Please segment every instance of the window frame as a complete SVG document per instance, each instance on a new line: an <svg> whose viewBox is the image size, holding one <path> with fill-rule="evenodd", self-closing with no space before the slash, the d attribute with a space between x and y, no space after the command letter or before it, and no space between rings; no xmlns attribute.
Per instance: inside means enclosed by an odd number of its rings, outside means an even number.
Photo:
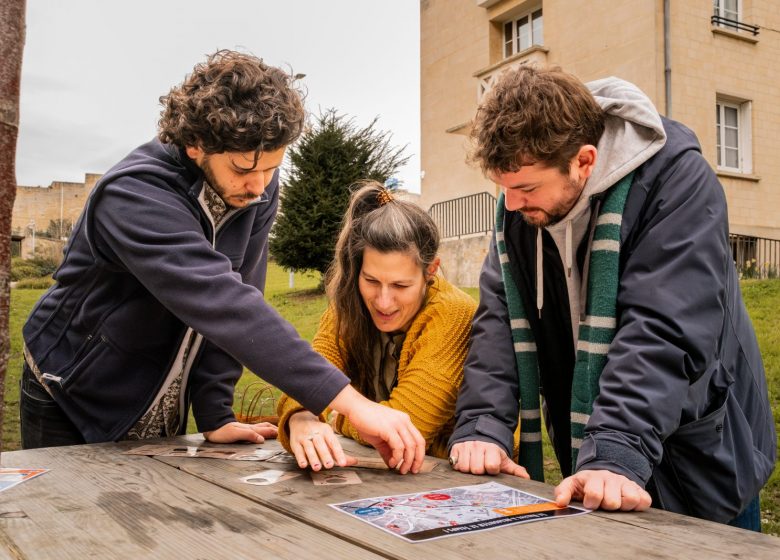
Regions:
<svg viewBox="0 0 780 560"><path fill-rule="evenodd" d="M513 17L502 24L502 51L503 59L506 59L531 48L535 46L544 46L544 28L543 7L540 6L536 8L523 13L521 16ZM530 37L530 41L528 45L521 48L520 41L520 25L523 23L528 26L528 33ZM535 21L540 21L538 28L535 25ZM508 30L511 29L511 37L508 37ZM538 37L534 30L538 30ZM506 51L511 47L511 52Z"/></svg>
<svg viewBox="0 0 780 560"><path fill-rule="evenodd" d="M751 129L752 113L752 102L748 100L738 99L726 96L718 95L716 99L716 165L718 170L728 171L743 174L752 174L752 133ZM728 128L725 117L727 108L735 110L737 119L736 127L737 133L736 137L737 145L732 147L726 143L726 133ZM737 149L737 166L732 166L727 164L726 154L728 149Z"/></svg>

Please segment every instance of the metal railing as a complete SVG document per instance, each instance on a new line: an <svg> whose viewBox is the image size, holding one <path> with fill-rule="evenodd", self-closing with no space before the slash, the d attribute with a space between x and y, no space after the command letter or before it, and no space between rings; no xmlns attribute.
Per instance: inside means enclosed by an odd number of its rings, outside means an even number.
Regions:
<svg viewBox="0 0 780 560"><path fill-rule="evenodd" d="M746 31L751 33L755 36L759 34L759 26L748 24L735 20L716 15L712 15L711 18L711 24L721 27L732 29L738 31Z"/></svg>
<svg viewBox="0 0 780 560"><path fill-rule="evenodd" d="M729 239L734 260L741 278L780 278L780 240L769 239L735 234L730 234Z"/></svg>
<svg viewBox="0 0 780 560"><path fill-rule="evenodd" d="M427 211L439 228L442 239L458 238L467 235L492 232L495 222L496 198L487 191L462 197L433 204Z"/></svg>

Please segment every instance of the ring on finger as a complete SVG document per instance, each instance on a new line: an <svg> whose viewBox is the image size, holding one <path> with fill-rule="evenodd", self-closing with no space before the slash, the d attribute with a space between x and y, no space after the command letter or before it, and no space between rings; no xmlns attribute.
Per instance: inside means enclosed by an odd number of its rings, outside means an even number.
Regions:
<svg viewBox="0 0 780 560"><path fill-rule="evenodd" d="M457 465L458 461L458 456L450 456L449 458L449 462L450 464L453 468Z"/></svg>

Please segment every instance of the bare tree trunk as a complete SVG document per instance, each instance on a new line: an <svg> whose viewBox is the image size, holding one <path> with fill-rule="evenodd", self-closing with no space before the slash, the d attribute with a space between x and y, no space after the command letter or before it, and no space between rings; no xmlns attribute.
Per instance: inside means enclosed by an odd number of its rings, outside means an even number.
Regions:
<svg viewBox="0 0 780 560"><path fill-rule="evenodd" d="M18 132L21 67L25 33L25 20L26 0L1 0L0 5L0 454L2 450L2 438L3 416L5 405L5 380L10 350L9 325L10 298L11 234L12 213L16 190L15 156Z"/></svg>

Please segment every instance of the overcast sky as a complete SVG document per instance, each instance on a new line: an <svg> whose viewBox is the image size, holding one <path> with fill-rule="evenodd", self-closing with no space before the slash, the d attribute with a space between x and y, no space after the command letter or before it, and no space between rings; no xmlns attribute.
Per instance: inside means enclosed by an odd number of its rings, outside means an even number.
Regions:
<svg viewBox="0 0 780 560"><path fill-rule="evenodd" d="M132 0L27 0L27 32L22 71L20 127L16 163L18 184L48 186L53 180L83 182L85 173L103 173L132 149L154 136L160 109L158 98L183 79L206 54L222 48L237 49L257 55L269 63L307 75L303 81L308 91L306 106L310 113L333 107L364 125L379 116L378 128L392 132L394 145L406 145L411 159L397 175L406 188L419 193L419 0Z"/></svg>

